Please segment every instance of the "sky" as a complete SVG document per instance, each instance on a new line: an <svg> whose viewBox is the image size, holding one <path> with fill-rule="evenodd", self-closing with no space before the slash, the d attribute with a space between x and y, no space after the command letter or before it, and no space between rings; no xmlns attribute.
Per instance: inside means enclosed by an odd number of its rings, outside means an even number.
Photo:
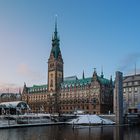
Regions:
<svg viewBox="0 0 140 140"><path fill-rule="evenodd" d="M84 69L85 77L91 77L95 67L98 74L100 75L103 68L104 77L108 78L112 75L114 80L116 70L117 71L121 71L125 75L134 74L136 64L137 73L140 73L140 1L136 0L0 0L0 92L9 89L17 89L24 86L24 81L28 87L29 86L43 84L47 84L47 76L48 68L47 63L50 53L52 35L54 31L55 19L55 15L57 15L58 33L60 37L60 47L64 63L64 76L66 77L75 75L79 78L81 78Z"/></svg>

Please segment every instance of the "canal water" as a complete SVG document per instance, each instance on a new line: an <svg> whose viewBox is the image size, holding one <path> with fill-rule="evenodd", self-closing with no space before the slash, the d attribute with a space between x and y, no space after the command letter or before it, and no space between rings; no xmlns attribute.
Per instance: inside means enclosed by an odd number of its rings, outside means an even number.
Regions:
<svg viewBox="0 0 140 140"><path fill-rule="evenodd" d="M1 129L0 132L0 140L140 140L140 127L129 126L120 126L122 127L114 126L102 126L104 127L98 126L90 127L79 126L79 127L74 129L70 126L65 125L61 125L59 126L48 126L30 127L19 128L5 129Z"/></svg>

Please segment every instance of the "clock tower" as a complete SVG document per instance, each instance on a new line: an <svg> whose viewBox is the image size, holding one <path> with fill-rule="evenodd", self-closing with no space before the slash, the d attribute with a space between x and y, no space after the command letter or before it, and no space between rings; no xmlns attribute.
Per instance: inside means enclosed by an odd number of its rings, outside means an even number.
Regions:
<svg viewBox="0 0 140 140"><path fill-rule="evenodd" d="M57 93L59 89L60 85L63 81L63 61L60 48L59 45L59 39L57 29L57 21L55 21L55 29L54 33L52 37L52 46L50 56L48 60L48 92L51 93L49 92Z"/></svg>

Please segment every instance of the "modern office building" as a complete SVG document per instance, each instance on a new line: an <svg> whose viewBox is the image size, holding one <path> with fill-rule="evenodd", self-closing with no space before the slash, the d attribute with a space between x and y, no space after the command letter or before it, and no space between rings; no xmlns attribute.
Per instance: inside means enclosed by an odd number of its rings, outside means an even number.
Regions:
<svg viewBox="0 0 140 140"><path fill-rule="evenodd" d="M135 75L124 76L123 83L123 87L124 103L124 113L133 113L140 112L140 74L133 74Z"/></svg>
<svg viewBox="0 0 140 140"><path fill-rule="evenodd" d="M118 71L116 73L115 81L114 96L114 107L115 121L117 124L123 124L123 73Z"/></svg>

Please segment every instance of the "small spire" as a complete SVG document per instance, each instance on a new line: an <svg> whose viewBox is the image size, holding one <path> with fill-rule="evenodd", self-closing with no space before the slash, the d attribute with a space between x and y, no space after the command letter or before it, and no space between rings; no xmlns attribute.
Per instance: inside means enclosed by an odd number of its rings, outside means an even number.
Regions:
<svg viewBox="0 0 140 140"><path fill-rule="evenodd" d="M26 84L24 81L24 85L22 93L27 93L27 89Z"/></svg>
<svg viewBox="0 0 140 140"><path fill-rule="evenodd" d="M112 74L110 77L110 81L112 81Z"/></svg>
<svg viewBox="0 0 140 140"><path fill-rule="evenodd" d="M84 73L84 69L83 72L83 79L85 79Z"/></svg>
<svg viewBox="0 0 140 140"><path fill-rule="evenodd" d="M101 78L105 77L104 76L103 71L103 65L101 68Z"/></svg>
<svg viewBox="0 0 140 140"><path fill-rule="evenodd" d="M95 80L97 79L97 75L96 68L94 68L93 77L94 81Z"/></svg>
<svg viewBox="0 0 140 140"><path fill-rule="evenodd" d="M19 88L19 94L21 94L21 88Z"/></svg>
<svg viewBox="0 0 140 140"><path fill-rule="evenodd" d="M112 83L112 74L110 77L110 83Z"/></svg>
<svg viewBox="0 0 140 140"><path fill-rule="evenodd" d="M24 81L24 87L26 87L26 83Z"/></svg>
<svg viewBox="0 0 140 140"><path fill-rule="evenodd" d="M97 75L96 68L94 68L93 76L96 75Z"/></svg>

